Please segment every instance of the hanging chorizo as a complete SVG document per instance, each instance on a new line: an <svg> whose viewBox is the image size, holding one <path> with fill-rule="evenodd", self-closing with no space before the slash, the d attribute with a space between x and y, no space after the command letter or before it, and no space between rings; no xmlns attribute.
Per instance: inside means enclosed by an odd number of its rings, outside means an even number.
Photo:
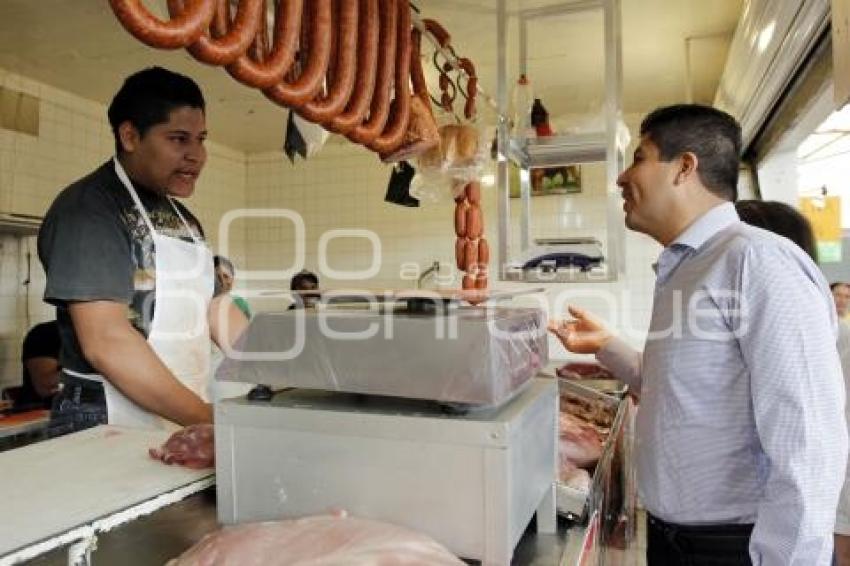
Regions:
<svg viewBox="0 0 850 566"><path fill-rule="evenodd" d="M228 4L227 0L217 0L216 9L211 27L211 34L203 33L187 49L195 59L207 64L219 66L229 64L245 52L258 32L260 13L264 12L265 2L261 0L241 0L234 21L230 22ZM184 0L168 0L168 10L173 19L183 14L185 5Z"/></svg>
<svg viewBox="0 0 850 566"><path fill-rule="evenodd" d="M352 94L347 106L343 112L333 117L326 126L329 130L343 135L362 122L366 115L374 92L377 67L378 63L378 41L380 30L380 20L378 10L378 0L361 0L356 66L356 79Z"/></svg>
<svg viewBox="0 0 850 566"><path fill-rule="evenodd" d="M152 47L166 49L175 49L183 47L195 42L209 26L213 18L216 6L215 2L207 0L188 0L182 14L165 22L150 13L144 5L141 0L110 0L110 6L121 24L130 34L143 43Z"/></svg>
<svg viewBox="0 0 850 566"><path fill-rule="evenodd" d="M261 89L270 87L281 82L293 63L298 41L303 12L303 0L279 0L276 11L271 50L267 53L265 48L266 40L266 15L264 10L260 17L260 29L251 48L256 52L253 57L247 52L225 67L228 73L238 81L248 86Z"/></svg>
<svg viewBox="0 0 850 566"><path fill-rule="evenodd" d="M262 91L271 100L283 106L299 109L316 95L320 89L329 63L330 55L332 27L331 14L331 0L311 0L311 16L310 21L302 25L309 25L309 33L308 60L297 80L292 83L282 81Z"/></svg>
<svg viewBox="0 0 850 566"><path fill-rule="evenodd" d="M331 84L325 97L310 101L297 110L300 115L310 121L322 124L330 120L344 109L351 95L354 84L356 69L356 53L358 26L358 0L339 0L340 5L337 28L337 50L334 57L337 61L333 79L327 79Z"/></svg>
<svg viewBox="0 0 850 566"><path fill-rule="evenodd" d="M375 89L373 94L369 117L365 122L357 126L345 135L356 143L365 144L369 143L377 137L383 130L387 121L389 110L391 93L393 86L393 76L397 39L398 15L397 0L387 0L382 4L379 58Z"/></svg>

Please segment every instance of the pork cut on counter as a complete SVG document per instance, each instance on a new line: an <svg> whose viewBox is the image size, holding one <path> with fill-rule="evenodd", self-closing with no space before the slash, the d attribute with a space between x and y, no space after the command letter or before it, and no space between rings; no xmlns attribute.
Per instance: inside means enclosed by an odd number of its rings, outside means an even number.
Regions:
<svg viewBox="0 0 850 566"><path fill-rule="evenodd" d="M196 469L202 469L214 466L215 451L214 446L214 428L212 424L197 424L188 426L173 433L165 443L159 448L150 448L149 453L152 458L160 460L166 464L177 464Z"/></svg>
<svg viewBox="0 0 850 566"><path fill-rule="evenodd" d="M464 566L463 562L429 537L395 525L361 518L340 516L313 516L294 520L243 524L224 528L207 536L178 558L169 562L166 566L403 566L409 565Z"/></svg>

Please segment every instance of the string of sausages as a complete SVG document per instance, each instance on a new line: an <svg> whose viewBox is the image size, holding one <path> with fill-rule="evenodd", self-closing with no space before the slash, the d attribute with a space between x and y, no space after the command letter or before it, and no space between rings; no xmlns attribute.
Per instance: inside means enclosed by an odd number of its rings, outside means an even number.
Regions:
<svg viewBox="0 0 850 566"><path fill-rule="evenodd" d="M194 58L208 65L222 66L234 79L247 86L261 90L271 101L294 110L301 116L378 153L386 161L396 161L416 155L438 143L438 135L421 66L420 48L421 34L412 26L411 9L407 0L238 0L234 11L231 0L166 0L170 20L163 21L150 13L141 0L110 0L110 5L123 27L140 41L152 47L166 49L186 48ZM473 76L467 80L467 118L474 116L475 69L469 64ZM442 29L443 41L448 44L448 33L433 22L427 29ZM267 7L275 8L270 24Z"/></svg>
<svg viewBox="0 0 850 566"><path fill-rule="evenodd" d="M486 289L488 284L487 274L489 259L489 246L487 240L483 237L484 229L481 208L481 191L479 182L472 181L466 184L461 194L456 198L455 217L456 249L456 259L458 269L465 273L462 280L462 289Z"/></svg>
<svg viewBox="0 0 850 566"><path fill-rule="evenodd" d="M426 30L430 33L441 49L434 52L433 61L435 68L439 74L438 83L441 93L440 99L431 98L438 105L446 112L454 114L453 106L458 92L464 97L464 117L468 120L474 119L476 115L476 99L478 92L478 80L474 64L467 58L458 56L451 44L451 37L447 30L435 20L429 19L424 19L423 24ZM457 79L453 82L449 74L453 71L457 71ZM465 88L460 87L460 81L465 78ZM441 54L446 59L441 65L439 61ZM449 53L451 57L446 56L445 52Z"/></svg>

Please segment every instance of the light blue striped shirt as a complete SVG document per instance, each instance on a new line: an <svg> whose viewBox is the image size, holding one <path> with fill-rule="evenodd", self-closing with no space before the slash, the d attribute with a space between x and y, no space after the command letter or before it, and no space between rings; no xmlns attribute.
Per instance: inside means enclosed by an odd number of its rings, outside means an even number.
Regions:
<svg viewBox="0 0 850 566"><path fill-rule="evenodd" d="M836 317L830 290L816 264L790 240L740 222L732 203L723 203L703 215L661 253L656 268L657 277L649 335L642 355L615 338L597 357L641 395L636 427L638 486L647 511L664 520L679 524L756 523L749 549L754 565L830 565L835 512L847 462L847 430L844 420L845 391L836 345Z"/></svg>

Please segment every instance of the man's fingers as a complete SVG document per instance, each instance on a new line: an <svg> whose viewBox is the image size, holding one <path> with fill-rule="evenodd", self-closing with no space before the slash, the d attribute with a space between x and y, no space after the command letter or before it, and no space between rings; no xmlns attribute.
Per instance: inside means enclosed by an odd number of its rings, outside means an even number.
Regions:
<svg viewBox="0 0 850 566"><path fill-rule="evenodd" d="M572 305L567 305L567 309L571 316L577 319L584 319L589 318L587 312L579 307Z"/></svg>

